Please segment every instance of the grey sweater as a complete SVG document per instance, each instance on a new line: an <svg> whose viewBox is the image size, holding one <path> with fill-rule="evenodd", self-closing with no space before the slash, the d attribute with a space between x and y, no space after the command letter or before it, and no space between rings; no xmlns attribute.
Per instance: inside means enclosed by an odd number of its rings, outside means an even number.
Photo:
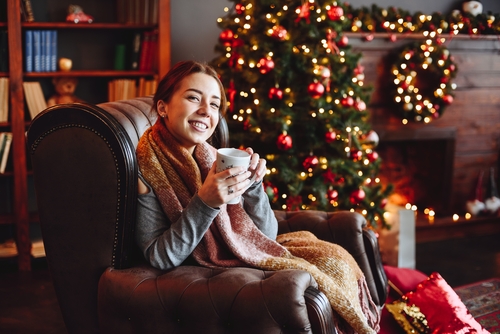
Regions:
<svg viewBox="0 0 500 334"><path fill-rule="evenodd" d="M138 199L136 226L136 241L146 260L154 267L165 270L181 265L191 254L200 241L219 212L220 208L212 208L204 203L196 193L183 211L179 219L171 223L163 211L159 202L152 189L140 175L142 180L150 190L147 194L139 194ZM255 182L242 196L244 208L257 227L268 237L275 240L277 235L277 221L269 204L269 200L262 187L262 182Z"/></svg>

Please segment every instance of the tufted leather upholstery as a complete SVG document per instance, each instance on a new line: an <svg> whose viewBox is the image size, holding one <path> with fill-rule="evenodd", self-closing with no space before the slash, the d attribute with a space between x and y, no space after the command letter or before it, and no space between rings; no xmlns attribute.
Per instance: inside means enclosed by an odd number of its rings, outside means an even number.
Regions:
<svg viewBox="0 0 500 334"><path fill-rule="evenodd" d="M169 271L161 271L146 264L140 258L133 242L137 189L137 167L135 157L135 148L141 135L155 120L155 114L150 113L152 98L140 98L131 100L95 105L84 104L56 105L45 110L34 119L28 131L28 145L32 163L39 214L47 257L55 289L69 333L335 333L331 308L325 296L316 289L317 285L308 273L296 270L273 272L247 268L233 268L226 270L216 270L195 266L182 266ZM377 241L361 214L346 212L329 213L314 211L287 212L275 211L279 224L279 233L307 229L322 239L340 244L352 254L365 274L373 299L381 307L386 299L387 281L379 255ZM227 141L227 128L223 121L213 145L224 146Z"/></svg>

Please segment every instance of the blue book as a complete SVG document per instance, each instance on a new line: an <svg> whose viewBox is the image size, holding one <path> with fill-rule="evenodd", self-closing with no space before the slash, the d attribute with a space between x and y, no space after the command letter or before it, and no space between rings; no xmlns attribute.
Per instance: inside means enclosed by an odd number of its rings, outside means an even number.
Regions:
<svg viewBox="0 0 500 334"><path fill-rule="evenodd" d="M42 43L41 32L40 30L33 30L33 68L35 72L40 72L42 71L41 58L42 51L41 44Z"/></svg>
<svg viewBox="0 0 500 334"><path fill-rule="evenodd" d="M25 33L25 71L28 72L32 72L33 70L33 31L31 30L26 30Z"/></svg>
<svg viewBox="0 0 500 334"><path fill-rule="evenodd" d="M50 54L51 54L50 66L50 70L53 71L57 71L57 30L51 30L51 50Z"/></svg>
<svg viewBox="0 0 500 334"><path fill-rule="evenodd" d="M41 72L45 72L46 70L45 66L46 64L45 60L46 58L46 36L45 31L40 31L41 42L40 46L41 50L40 60L41 66Z"/></svg>
<svg viewBox="0 0 500 334"><path fill-rule="evenodd" d="M46 72L52 71L51 70L51 61L52 57L51 53L52 49L52 43L51 39L52 35L50 30L46 30L42 32L45 36L44 43L44 53L43 51L44 57L44 68Z"/></svg>

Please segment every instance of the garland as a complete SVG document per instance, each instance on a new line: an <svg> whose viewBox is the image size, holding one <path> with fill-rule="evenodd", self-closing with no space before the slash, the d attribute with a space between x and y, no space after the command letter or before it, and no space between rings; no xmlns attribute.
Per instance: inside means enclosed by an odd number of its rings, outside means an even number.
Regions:
<svg viewBox="0 0 500 334"><path fill-rule="evenodd" d="M448 49L437 40L430 38L426 40L414 42L407 45L395 55L395 60L391 65L390 75L391 83L391 88L390 92L398 112L402 117L404 125L411 121L428 123L442 115L446 106L453 102L453 96L452 92L457 86L451 81L456 75L457 67Z"/></svg>

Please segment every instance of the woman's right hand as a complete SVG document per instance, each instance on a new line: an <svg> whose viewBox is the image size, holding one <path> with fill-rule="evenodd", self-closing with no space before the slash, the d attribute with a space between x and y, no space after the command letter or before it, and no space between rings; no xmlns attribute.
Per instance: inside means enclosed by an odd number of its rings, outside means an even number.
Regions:
<svg viewBox="0 0 500 334"><path fill-rule="evenodd" d="M229 201L243 194L251 182L250 180L251 172L240 166L235 167L216 173L216 164L215 161L207 176L203 184L199 190L198 195L204 203L211 207L216 208Z"/></svg>

